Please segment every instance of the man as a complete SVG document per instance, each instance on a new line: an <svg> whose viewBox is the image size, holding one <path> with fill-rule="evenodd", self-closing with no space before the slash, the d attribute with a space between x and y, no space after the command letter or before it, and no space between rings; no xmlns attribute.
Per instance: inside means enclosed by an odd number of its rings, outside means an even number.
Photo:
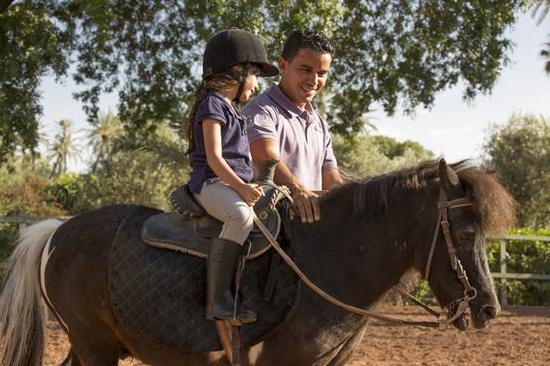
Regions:
<svg viewBox="0 0 550 366"><path fill-rule="evenodd" d="M275 174L275 183L289 187L297 209L302 221L311 223L320 219L320 211L317 198L322 190L328 190L342 182L333 151L331 138L326 124L312 106L311 102L326 84L334 51L330 41L321 33L309 30L293 32L285 44L282 56L278 63L281 75L281 79L278 85L274 85L246 105L244 111L250 121L248 136L253 160L256 167L263 166L268 159L279 160Z"/></svg>

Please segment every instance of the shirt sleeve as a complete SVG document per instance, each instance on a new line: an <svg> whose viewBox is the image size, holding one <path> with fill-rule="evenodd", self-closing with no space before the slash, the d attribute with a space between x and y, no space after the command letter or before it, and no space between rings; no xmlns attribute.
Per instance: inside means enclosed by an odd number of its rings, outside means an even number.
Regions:
<svg viewBox="0 0 550 366"><path fill-rule="evenodd" d="M322 171L328 171L336 169L338 167L336 158L334 154L332 144L332 139L328 127L323 119L320 120L323 126L324 134L324 140L325 152L322 167Z"/></svg>
<svg viewBox="0 0 550 366"><path fill-rule="evenodd" d="M213 119L219 121L224 125L226 125L226 117L224 111L224 105L222 100L221 102L218 98L211 96L207 96L199 105L197 112L195 116L195 123L199 125L206 119Z"/></svg>
<svg viewBox="0 0 550 366"><path fill-rule="evenodd" d="M249 103L244 109L244 113L248 119L247 124L247 133L249 144L252 144L254 141L267 138L277 140L278 142L277 122L275 117L266 110L253 104Z"/></svg>

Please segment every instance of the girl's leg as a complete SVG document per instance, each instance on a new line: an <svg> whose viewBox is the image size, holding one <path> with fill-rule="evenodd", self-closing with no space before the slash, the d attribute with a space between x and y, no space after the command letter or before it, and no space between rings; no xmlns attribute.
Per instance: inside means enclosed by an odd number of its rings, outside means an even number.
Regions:
<svg viewBox="0 0 550 366"><path fill-rule="evenodd" d="M225 239L238 243L242 245L247 238L253 227L253 221L252 208L245 203L236 191L226 184L221 182L210 184L205 184L200 193L194 195L197 200L206 210L210 215L223 222L223 227L219 237Z"/></svg>
<svg viewBox="0 0 550 366"><path fill-rule="evenodd" d="M212 239L207 265L207 296L206 319L233 320L235 324L249 323L256 320L256 314L252 311L241 307L236 312L232 287L242 245L248 236L253 226L252 208L247 205L234 190L224 183L216 183L203 186L201 193L194 196L207 212L224 223L220 237Z"/></svg>

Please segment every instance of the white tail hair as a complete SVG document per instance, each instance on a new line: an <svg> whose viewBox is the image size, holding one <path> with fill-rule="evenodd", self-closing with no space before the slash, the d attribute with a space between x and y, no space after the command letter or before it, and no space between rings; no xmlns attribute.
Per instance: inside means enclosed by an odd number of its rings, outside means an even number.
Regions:
<svg viewBox="0 0 550 366"><path fill-rule="evenodd" d="M46 321L46 310L41 297L40 282L38 276L39 263L42 250L47 240L62 223L60 220L50 219L32 225L21 232L14 250L9 259L9 266L3 282L2 292L0 296L0 342L2 354L0 360L0 366L40 366L42 362Z"/></svg>

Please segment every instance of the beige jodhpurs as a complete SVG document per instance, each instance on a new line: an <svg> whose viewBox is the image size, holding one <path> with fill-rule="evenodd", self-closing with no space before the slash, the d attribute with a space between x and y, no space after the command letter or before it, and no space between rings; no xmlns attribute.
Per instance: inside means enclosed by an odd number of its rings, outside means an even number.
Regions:
<svg viewBox="0 0 550 366"><path fill-rule="evenodd" d="M253 227L253 221L252 208L245 203L238 193L222 181L210 184L204 183L200 193L193 193L195 198L211 216L223 222L222 231L218 237L236 242L242 245L248 236Z"/></svg>

